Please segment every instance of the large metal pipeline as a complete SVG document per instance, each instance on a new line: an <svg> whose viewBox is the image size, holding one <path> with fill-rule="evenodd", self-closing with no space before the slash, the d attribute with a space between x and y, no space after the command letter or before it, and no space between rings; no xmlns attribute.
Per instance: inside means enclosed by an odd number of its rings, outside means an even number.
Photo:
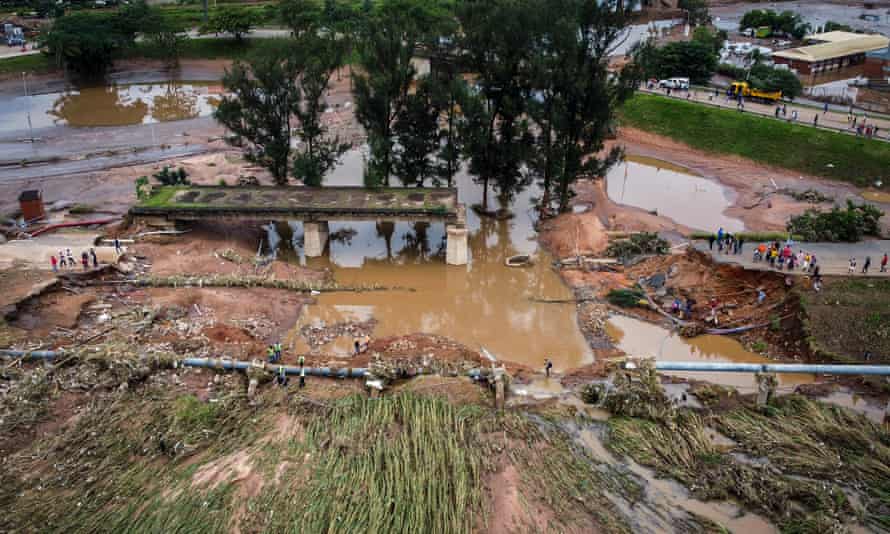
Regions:
<svg viewBox="0 0 890 534"><path fill-rule="evenodd" d="M284 368L286 375L300 375L303 370L306 376L313 376L343 378L363 378L368 374L368 370L364 368L305 367L270 364L266 364L265 369L275 373L280 373L280 368ZM186 358L177 361L177 364L189 367L195 367L245 371L252 366L252 362L220 358ZM0 349L0 357L15 359L20 358L24 360L52 360L65 354L65 350L55 351L34 351L6 350Z"/></svg>
<svg viewBox="0 0 890 534"><path fill-rule="evenodd" d="M286 375L299 375L304 372L306 376L341 378L364 378L370 375L369 370L365 368L304 367L287 365L271 364L266 363L264 368L276 374L283 368ZM253 362L221 358L185 358L177 361L177 365L193 367L240 371L245 371L253 366ZM0 358L31 360L52 360L65 354L65 350L53 351L28 351L0 349ZM467 372L467 376L474 378L480 377L483 372L479 369L474 369ZM425 373L422 369L415 369L406 371L406 376L413 376Z"/></svg>
<svg viewBox="0 0 890 534"><path fill-rule="evenodd" d="M773 373L792 373L846 375L877 375L890 376L890 365L818 364L781 364L725 363L689 362L683 361L655 361L655 369L661 371L717 372Z"/></svg>
<svg viewBox="0 0 890 534"><path fill-rule="evenodd" d="M655 361L655 369L662 371L715 372L824 374L841 375L869 375L890 376L890 365L818 364L772 364L750 363L719 363L676 361ZM265 368L278 374L280 368L284 368L286 375L299 375L304 369L307 376L346 378L364 378L370 373L367 368L304 367L272 364L266 364ZM252 362L219 358L184 358L177 363L189 367L195 367L245 371L252 366ZM25 360L52 360L65 354L64 350L56 351L28 351L0 349L0 358L21 358ZM466 373L472 377L477 377L482 373L478 368ZM624 367L633 368L633 362L627 362ZM419 369L408 374L423 374Z"/></svg>

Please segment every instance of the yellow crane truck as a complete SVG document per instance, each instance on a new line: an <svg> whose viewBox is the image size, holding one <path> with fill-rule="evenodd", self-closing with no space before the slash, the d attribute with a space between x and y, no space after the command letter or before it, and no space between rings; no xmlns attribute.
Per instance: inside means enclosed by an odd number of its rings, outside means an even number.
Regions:
<svg viewBox="0 0 890 534"><path fill-rule="evenodd" d="M782 91L765 91L753 88L746 82L740 82L738 81L731 84L731 95L737 98L740 94L743 97L770 103L774 103L778 101L782 98Z"/></svg>

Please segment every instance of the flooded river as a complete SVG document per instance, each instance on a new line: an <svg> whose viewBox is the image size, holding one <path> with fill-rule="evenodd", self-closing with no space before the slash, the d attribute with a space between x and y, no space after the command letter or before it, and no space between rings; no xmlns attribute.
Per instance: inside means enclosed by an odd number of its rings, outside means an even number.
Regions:
<svg viewBox="0 0 890 534"><path fill-rule="evenodd" d="M219 82L168 81L155 83L114 85L73 89L60 92L35 95L28 97L22 96L0 100L0 133L26 129L29 108L34 129L60 125L79 127L122 126L174 121L210 115L218 103L224 89Z"/></svg>
<svg viewBox="0 0 890 534"><path fill-rule="evenodd" d="M747 350L736 340L728 336L704 335L693 338L685 338L662 327L636 319L624 316L612 316L607 323L607 332L618 348L632 356L650 356L659 360L682 361L715 362L776 363L765 357ZM703 373L666 372L665 374L708 381L717 384L735 387L742 391L750 392L756 389L753 375L749 373ZM814 376L807 374L778 374L779 388L783 391L791 390L797 385L814 381Z"/></svg>
<svg viewBox="0 0 890 534"><path fill-rule="evenodd" d="M697 176L687 169L659 160L644 157L628 155L625 161L613 167L607 175L607 194L615 202L656 212L688 227L699 230L714 231L721 226L730 233L744 230L743 221L724 215L724 210L733 204L733 192L716 182Z"/></svg>
<svg viewBox="0 0 890 534"><path fill-rule="evenodd" d="M414 288L413 292L403 291L333 294L320 296L316 305L307 306L293 336L302 325L376 319L375 337L420 332L447 336L477 350L483 346L498 358L542 368L545 358L551 358L558 371L591 362L594 357L577 325L574 305L534 303L533 298L566 299L572 296L551 266L551 258L537 247L532 199L540 194L536 187L531 187L516 197L512 207L514 218L499 221L480 217L468 209L470 262L465 266L449 266L444 263L445 230L443 224L350 222L330 223L331 234L344 236L330 242L328 254L322 258L300 259L314 268L330 268L339 284L379 284ZM325 182L329 185L360 185L362 178L362 162L360 152L347 153L339 168ZM469 205L480 201L482 190L467 174L457 176L460 201ZM523 268L506 267L505 260L515 254L534 254L536 260L532 266ZM322 348L323 352L347 353L352 341L341 339ZM298 247L283 247L282 254L300 254L301 223L291 223ZM287 225L279 225L284 244L289 240Z"/></svg>

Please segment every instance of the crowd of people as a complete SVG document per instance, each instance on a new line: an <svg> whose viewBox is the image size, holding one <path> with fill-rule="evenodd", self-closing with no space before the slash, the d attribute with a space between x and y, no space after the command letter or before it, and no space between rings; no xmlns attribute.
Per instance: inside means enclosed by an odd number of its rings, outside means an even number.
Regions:
<svg viewBox="0 0 890 534"><path fill-rule="evenodd" d="M52 255L50 259L53 272L59 272L59 270L74 269L78 268L78 262L69 249L59 251L58 255ZM83 251L80 255L80 263L84 271L89 269L91 264L93 268L98 267L98 260L94 249L91 248L87 251Z"/></svg>

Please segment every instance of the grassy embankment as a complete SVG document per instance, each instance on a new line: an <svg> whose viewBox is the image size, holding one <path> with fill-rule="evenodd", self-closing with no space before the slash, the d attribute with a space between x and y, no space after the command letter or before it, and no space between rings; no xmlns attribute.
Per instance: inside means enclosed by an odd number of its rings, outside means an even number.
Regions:
<svg viewBox="0 0 890 534"><path fill-rule="evenodd" d="M738 155L758 162L818 176L851 183L860 187L873 186L877 180L883 180L882 189L890 188L890 180L886 180L887 163L890 159L890 143L856 137L770 119L730 110L717 109L702 105L673 100L658 96L638 94L624 105L619 117L623 124L668 137L705 151Z"/></svg>
<svg viewBox="0 0 890 534"><path fill-rule="evenodd" d="M489 407L473 403L453 404L443 398L406 393L373 400L361 396L329 397L349 394L350 386L310 381L310 387L287 395L279 388L263 387L258 407L245 402L243 379L232 375L215 403L201 401L159 376L118 394L100 386L91 393L78 393L82 406L76 422L17 446L0 476L1 530L55 532L279 532L417 532L465 533L486 528L490 503L485 482L506 463L519 474L517 497L537 511L543 507L550 512L549 528L580 532L595 523L602 532L630 532L603 491L608 485L590 457L570 447L570 440L556 429L544 433L529 417L517 413L499 414ZM0 398L0 429L7 438L45 422L55 414L56 380L74 380L87 389L91 380L111 384L134 379L128 375L142 366L134 362L91 359L52 373L38 369ZM307 397L311 392L328 391L319 401Z"/></svg>
<svg viewBox="0 0 890 534"><path fill-rule="evenodd" d="M863 356L867 351L872 354L871 363L890 363L890 280L865 278L861 279L828 279L820 293L806 293L801 299L805 314L805 323L811 350L821 360L863 362Z"/></svg>

